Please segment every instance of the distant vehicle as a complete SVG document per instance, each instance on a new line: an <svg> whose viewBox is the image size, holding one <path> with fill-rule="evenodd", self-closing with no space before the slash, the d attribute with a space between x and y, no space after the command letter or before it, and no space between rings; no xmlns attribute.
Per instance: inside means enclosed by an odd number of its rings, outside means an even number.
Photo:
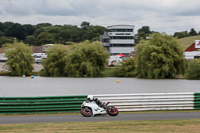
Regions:
<svg viewBox="0 0 200 133"><path fill-rule="evenodd" d="M122 57L118 55L114 56L110 56L110 58L108 60L108 66L111 67L118 65L120 65L120 61L121 62L128 59L126 58L128 57Z"/></svg>
<svg viewBox="0 0 200 133"><path fill-rule="evenodd" d="M0 54L0 62L6 62L7 59L9 59L5 57L5 53L1 53L3 54Z"/></svg>
<svg viewBox="0 0 200 133"><path fill-rule="evenodd" d="M47 54L43 53L35 53L31 55L33 56L32 57L36 58L35 59L35 63L40 63L42 60L47 58Z"/></svg>

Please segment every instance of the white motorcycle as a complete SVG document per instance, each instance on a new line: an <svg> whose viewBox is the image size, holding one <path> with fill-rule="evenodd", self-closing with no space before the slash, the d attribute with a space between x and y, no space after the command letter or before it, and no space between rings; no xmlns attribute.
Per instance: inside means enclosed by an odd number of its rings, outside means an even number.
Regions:
<svg viewBox="0 0 200 133"><path fill-rule="evenodd" d="M81 111L80 111L83 116L87 117L96 116L101 116L99 115L103 116L109 114L107 115L113 116L117 116L118 114L119 113L117 108L113 106L109 106L107 105L111 102L102 102L98 105L96 101L94 100L92 96L87 96L89 97L88 100L83 102L81 106Z"/></svg>

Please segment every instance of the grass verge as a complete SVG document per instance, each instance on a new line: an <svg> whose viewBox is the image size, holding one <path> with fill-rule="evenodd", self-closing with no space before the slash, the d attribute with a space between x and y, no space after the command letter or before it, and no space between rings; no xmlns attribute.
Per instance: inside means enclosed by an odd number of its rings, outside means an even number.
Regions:
<svg viewBox="0 0 200 133"><path fill-rule="evenodd" d="M10 76L11 74L11 72L0 72L0 76Z"/></svg>
<svg viewBox="0 0 200 133"><path fill-rule="evenodd" d="M133 133L131 132L138 133L172 133L170 132L177 133L198 133L199 131L200 123L200 119L193 119L191 120L160 120L140 121L120 121L88 122L78 122L58 123L49 123L29 124L16 124L4 125L0 125L0 132L7 133L20 133L18 132L35 133L39 132L46 133L65 133L63 132L72 133L87 132L94 133L92 132L99 133L108 133L112 132L117 133Z"/></svg>
<svg viewBox="0 0 200 133"><path fill-rule="evenodd" d="M42 113L26 114L0 114L0 117L14 117L29 116L52 116L67 115L81 115L80 112L69 112L67 113ZM144 111L128 112L120 112L120 114L126 114L141 113L173 113L178 112L176 113L181 112L200 112L200 110L165 110L167 111L163 110L165 111Z"/></svg>

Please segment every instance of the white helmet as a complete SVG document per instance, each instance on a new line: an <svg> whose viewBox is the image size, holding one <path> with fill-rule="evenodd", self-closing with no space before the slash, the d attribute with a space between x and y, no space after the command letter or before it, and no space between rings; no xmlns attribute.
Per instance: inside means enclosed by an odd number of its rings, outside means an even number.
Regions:
<svg viewBox="0 0 200 133"><path fill-rule="evenodd" d="M89 100L93 100L94 99L92 95L88 95L87 99Z"/></svg>

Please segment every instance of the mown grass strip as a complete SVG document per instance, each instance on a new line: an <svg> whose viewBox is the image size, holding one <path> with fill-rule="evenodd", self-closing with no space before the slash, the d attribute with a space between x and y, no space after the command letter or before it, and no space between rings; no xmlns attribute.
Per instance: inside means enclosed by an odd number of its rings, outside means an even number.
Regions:
<svg viewBox="0 0 200 133"><path fill-rule="evenodd" d="M59 133L63 132L72 133L89 132L102 133L108 133L112 132L117 133L124 133L122 132L130 133L134 132L135 133L167 133L171 132L176 133L195 133L199 132L200 123L200 119L193 119L191 120L155 120L143 121L145 120L139 121L114 121L94 122L78 122L58 123L49 123L29 124L16 124L4 125L0 125L0 132L7 133L11 133L9 132L16 133L22 132L31 133L41 132L44 133Z"/></svg>

